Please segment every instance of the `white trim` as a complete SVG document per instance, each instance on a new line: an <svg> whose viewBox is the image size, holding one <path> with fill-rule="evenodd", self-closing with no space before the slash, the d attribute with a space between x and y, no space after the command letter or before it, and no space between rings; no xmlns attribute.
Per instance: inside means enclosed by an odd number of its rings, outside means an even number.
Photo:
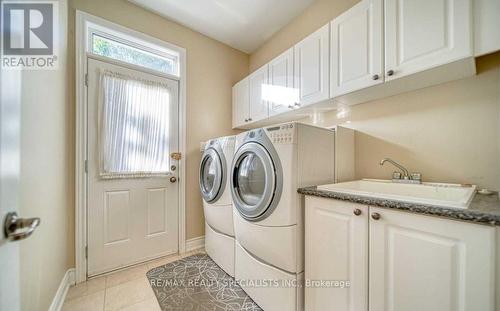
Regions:
<svg viewBox="0 0 500 311"><path fill-rule="evenodd" d="M61 310L65 300L68 291L70 287L71 286L75 284L75 268L71 268L66 271L66 272L61 281L57 291L48 310L49 311L57 311Z"/></svg>
<svg viewBox="0 0 500 311"><path fill-rule="evenodd" d="M193 238L186 241L186 252L187 252L199 249L205 247L205 236L201 236L199 237Z"/></svg>
<svg viewBox="0 0 500 311"><path fill-rule="evenodd" d="M76 48L76 69L75 73L76 107L76 132L75 197L75 243L76 283L87 281L87 261L85 257L85 248L87 244L87 216L86 207L87 177L85 171L85 164L87 149L87 122L86 118L87 104L87 98L85 82L85 77L87 66L87 27L90 23L94 27L98 25L160 47L177 52L179 56L179 140L179 150L183 156L179 164L179 185L178 250L181 254L186 252L185 212L186 146L186 83L187 79L186 72L186 50L183 48L105 20L77 10L75 24L76 34L75 38Z"/></svg>

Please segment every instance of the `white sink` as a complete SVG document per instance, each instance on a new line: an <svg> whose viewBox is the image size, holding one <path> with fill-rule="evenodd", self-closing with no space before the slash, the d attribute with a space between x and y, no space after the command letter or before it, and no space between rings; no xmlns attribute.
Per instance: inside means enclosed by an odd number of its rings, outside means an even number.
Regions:
<svg viewBox="0 0 500 311"><path fill-rule="evenodd" d="M383 180L364 179L362 180L317 186L319 190L333 191L335 192L370 197L430 205L457 208L466 208L470 205L475 193L476 185L466 185L438 183L407 184L395 183L391 181Z"/></svg>

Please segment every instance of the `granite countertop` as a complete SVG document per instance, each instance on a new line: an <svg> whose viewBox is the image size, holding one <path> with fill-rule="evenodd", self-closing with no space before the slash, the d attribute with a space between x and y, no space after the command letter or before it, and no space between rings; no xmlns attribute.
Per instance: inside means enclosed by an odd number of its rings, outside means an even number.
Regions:
<svg viewBox="0 0 500 311"><path fill-rule="evenodd" d="M347 201L367 205L410 212L420 214L436 216L443 218L458 220L480 224L500 226L500 200L498 192L489 195L476 194L468 209L462 209L419 204L392 200L382 199L373 197L347 194L333 191L317 189L316 185L311 187L298 188L298 192L301 194Z"/></svg>

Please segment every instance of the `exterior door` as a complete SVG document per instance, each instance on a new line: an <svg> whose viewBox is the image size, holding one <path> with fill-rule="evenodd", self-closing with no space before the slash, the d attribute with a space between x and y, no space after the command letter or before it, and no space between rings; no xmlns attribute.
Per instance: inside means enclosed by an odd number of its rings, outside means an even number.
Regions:
<svg viewBox="0 0 500 311"><path fill-rule="evenodd" d="M471 0L385 0L385 52L386 80L390 80L452 62L472 55L471 28Z"/></svg>
<svg viewBox="0 0 500 311"><path fill-rule="evenodd" d="M263 97L263 92L264 86L268 84L268 65L265 65L251 74L248 78L249 88L249 117L248 122L252 122L257 121L264 119L268 117L268 103Z"/></svg>
<svg viewBox="0 0 500 311"><path fill-rule="evenodd" d="M119 74L136 77L143 80L161 83L170 89L166 110L168 117L168 150L175 152L178 148L178 82L164 77L145 72L130 66L124 67L89 58L88 63L88 209L88 275L91 276L150 259L178 252L178 187L176 172L177 160L170 159L171 175L140 178L103 179L100 175L100 162L98 119L101 112L99 102L100 73L106 70ZM144 138L153 135L143 128L139 133L136 125L155 117L146 113L140 114L135 110L115 112L128 114L127 132L122 136L130 143L142 144ZM127 93L128 100L135 100L132 94ZM134 159L140 160L140 157L145 155L138 153ZM170 157L169 153L159 156Z"/></svg>
<svg viewBox="0 0 500 311"><path fill-rule="evenodd" d="M329 78L329 24L324 26L294 46L294 87L298 89L300 105L304 106L322 101L329 98L329 89L330 85Z"/></svg>
<svg viewBox="0 0 500 311"><path fill-rule="evenodd" d="M295 104L299 101L297 93L293 87L293 48L291 48L273 60L269 64L269 84L264 90L264 94L269 103L269 116L271 116L293 109Z"/></svg>
<svg viewBox="0 0 500 311"><path fill-rule="evenodd" d="M305 239L305 273L306 280L328 280L349 281L351 286L339 287L306 287L305 294L305 310L330 310L333 305L335 310L351 311L368 310L368 206L361 205L348 202L315 197L306 196Z"/></svg>
<svg viewBox="0 0 500 311"><path fill-rule="evenodd" d="M331 56L331 97L333 97L345 94L384 82L383 53L383 0L363 0L352 8L333 20L331 24L331 43L332 47Z"/></svg>
<svg viewBox="0 0 500 311"><path fill-rule="evenodd" d="M21 118L20 114L21 110L21 71L7 70L0 71L1 78L0 83L0 94L1 98L0 103L0 220L1 224L0 241L0 310L11 310L15 311L20 310L20 270L19 243L9 241L4 235L4 226L8 212L18 212L18 192L20 153L20 126Z"/></svg>
<svg viewBox="0 0 500 311"><path fill-rule="evenodd" d="M370 249L369 264L369 311L397 310L402 311L420 311L493 310L495 296L493 291L495 255L495 227L464 223L458 221L444 220L422 215L416 215L379 208L370 207L369 244Z"/></svg>

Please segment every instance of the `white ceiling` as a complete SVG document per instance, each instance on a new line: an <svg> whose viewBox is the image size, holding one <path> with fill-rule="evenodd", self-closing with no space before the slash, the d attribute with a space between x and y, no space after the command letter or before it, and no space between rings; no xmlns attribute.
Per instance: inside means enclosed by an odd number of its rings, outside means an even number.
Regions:
<svg viewBox="0 0 500 311"><path fill-rule="evenodd" d="M307 7L315 0L128 0L136 4L170 19L235 48L247 53L253 52L275 33L303 11Z"/></svg>

